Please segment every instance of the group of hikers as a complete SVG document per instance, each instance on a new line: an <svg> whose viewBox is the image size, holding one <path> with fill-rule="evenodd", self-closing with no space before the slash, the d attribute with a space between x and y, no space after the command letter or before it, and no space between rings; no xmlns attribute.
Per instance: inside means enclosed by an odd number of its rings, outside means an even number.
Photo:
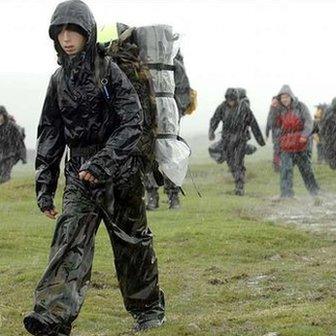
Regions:
<svg viewBox="0 0 336 336"><path fill-rule="evenodd" d="M26 315L23 322L26 329L31 335L68 336L82 307L91 276L95 236L101 221L105 224L115 256L114 263L125 307L135 320L134 332L161 326L165 321L165 306L164 293L159 285L157 260L153 246L153 235L147 224L147 211L159 208L159 187L163 186L168 197L169 209L180 208L179 196L186 173L190 148L178 134L181 117L192 113L196 107L196 92L190 86L180 49L176 47L177 36L170 26L162 25L135 27L119 24L98 30L92 12L82 0L70 0L59 3L52 16L48 32L57 53L59 67L51 77L39 122L36 161L36 196L38 206L43 214L56 222L48 264L35 290L33 311ZM322 118L314 126L307 107L296 98L287 84L273 99L267 125L266 135L272 134L274 146L274 168L280 170L282 197L293 197L293 165L298 165L307 188L312 195L316 195L319 189L312 169L310 140L315 128L321 140L324 133L331 135L330 130L320 126ZM219 105L210 121L209 139L214 141L216 128L222 122L221 139L208 150L217 163L227 162L235 181L235 195L243 196L245 191L245 155L254 153L257 148L249 143L251 130L259 146L265 146L265 141L251 108L245 90L241 88L228 88L225 94L225 101ZM9 160L6 167L11 167L20 159L25 163L24 132L9 117L5 109L0 108L0 139L15 139L14 154L5 153L12 145L1 146L0 160ZM62 200L62 212L60 216L54 204L61 163L65 152L65 187ZM322 143L323 159L330 162L330 145ZM336 116L336 102L325 114ZM147 190L147 202L143 201ZM334 160L331 166L336 167Z"/></svg>
<svg viewBox="0 0 336 336"><path fill-rule="evenodd" d="M307 106L296 97L288 85L284 85L276 96L272 100L267 120L266 131L266 139L272 134L273 148L273 167L276 172L280 172L280 198L290 198L294 196L293 183L293 167L297 165L305 185L311 196L317 196L319 189L312 167L312 155L313 137L317 143L318 163L328 162L332 168L336 168L335 162L336 146L334 131L336 127L336 98L331 105L319 104L313 121ZM224 102L219 105L210 121L209 136L210 141L215 140L215 132L220 122L222 122L222 128L221 139L209 148L209 154L218 164L226 161L235 181L235 194L240 196L244 195L245 171L244 159L246 154L253 154L257 148L247 142L251 139L250 129L260 147L265 145L265 141L251 109L245 90L240 88L229 88L226 92Z"/></svg>

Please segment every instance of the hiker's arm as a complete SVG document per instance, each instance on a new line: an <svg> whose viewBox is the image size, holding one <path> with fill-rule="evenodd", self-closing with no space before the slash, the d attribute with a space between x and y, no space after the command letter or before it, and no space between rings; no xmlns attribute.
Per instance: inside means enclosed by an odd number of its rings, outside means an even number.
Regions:
<svg viewBox="0 0 336 336"><path fill-rule="evenodd" d="M88 172L100 181L106 180L114 176L115 171L120 167L130 155L135 148L142 134L142 126L143 118L142 111L138 96L132 85L124 73L120 70L118 66L113 63L111 65L109 79L111 83L110 87L112 98L110 105L111 112L114 117L114 124L118 125L106 142L105 147L101 150L82 166L80 170L84 172Z"/></svg>
<svg viewBox="0 0 336 336"><path fill-rule="evenodd" d="M222 104L218 106L214 114L210 120L209 135L209 140L213 140L215 137L215 132L222 118Z"/></svg>
<svg viewBox="0 0 336 336"><path fill-rule="evenodd" d="M57 186L60 169L60 163L65 149L64 128L57 101L57 92L52 78L51 77L38 127L38 139L36 160L35 164L36 172L36 193L38 205L42 211L50 211L54 209L53 199Z"/></svg>

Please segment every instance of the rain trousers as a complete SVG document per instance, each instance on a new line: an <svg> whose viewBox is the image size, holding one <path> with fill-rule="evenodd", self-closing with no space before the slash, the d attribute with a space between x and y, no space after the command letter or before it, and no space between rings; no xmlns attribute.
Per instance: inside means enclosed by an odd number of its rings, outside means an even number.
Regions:
<svg viewBox="0 0 336 336"><path fill-rule="evenodd" d="M96 81L95 70L97 61L101 61L97 55L96 42L96 24L92 14L87 6L79 0L71 0L59 4L52 17L49 33L55 44L61 66L51 78L38 128L38 143L36 163L36 190L38 205L42 211L53 209L53 198L56 190L62 156L66 145L69 149L68 158L65 165L66 184L63 197L62 213L57 220L55 232L52 242L48 266L35 291L34 321L40 321L39 325L30 326L32 334L38 334L38 327L48 335L69 335L72 323L79 314L90 281L94 248L95 235L102 219L105 223L111 242L114 253L116 271L125 307L138 322L164 317L164 301L163 294L158 285L157 261L153 248L152 234L147 225L141 169L141 161L135 148L142 132L142 113L137 94L127 78L115 64L105 58L107 85L102 88ZM74 24L80 26L87 35L87 43L83 52L70 59L63 51L57 41L59 25ZM92 185L79 179L78 175L80 171L88 171L98 179L100 183ZM26 329L30 322L29 318L25 321Z"/></svg>
<svg viewBox="0 0 336 336"><path fill-rule="evenodd" d="M221 162L226 161L235 181L236 188L236 192L242 192L244 189L246 168L244 162L245 155L247 151L247 141L251 139L250 130L251 129L254 136L260 146L264 146L265 142L257 122L247 100L241 100L235 107L231 108L226 101L219 105L210 121L210 126L209 133L214 133L221 121L222 123L222 139L220 140L220 144L222 151L222 157Z"/></svg>

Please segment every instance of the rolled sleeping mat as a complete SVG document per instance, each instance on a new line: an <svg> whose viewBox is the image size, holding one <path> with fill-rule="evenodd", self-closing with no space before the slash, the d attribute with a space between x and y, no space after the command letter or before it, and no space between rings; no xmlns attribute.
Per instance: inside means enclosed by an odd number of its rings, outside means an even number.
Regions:
<svg viewBox="0 0 336 336"><path fill-rule="evenodd" d="M187 173L188 165L188 159L191 153L189 146L179 136L179 114L177 105L174 96L175 89L174 72L174 60L179 49L178 40L178 36L174 34L171 26L165 25L155 25L153 26L138 27L135 34L141 60L149 67L152 79L157 108L157 129L158 137L156 141L155 151L156 159L159 165L159 169L174 183L178 186L181 186Z"/></svg>

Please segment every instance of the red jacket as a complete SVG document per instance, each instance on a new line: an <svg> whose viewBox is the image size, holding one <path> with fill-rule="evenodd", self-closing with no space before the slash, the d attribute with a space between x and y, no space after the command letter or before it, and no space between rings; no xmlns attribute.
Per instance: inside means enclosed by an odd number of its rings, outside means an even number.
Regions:
<svg viewBox="0 0 336 336"><path fill-rule="evenodd" d="M308 141L301 143L299 138L303 137L302 133L304 129L304 124L301 118L291 110L289 110L283 114L279 115L277 119L277 124L281 130L280 141L279 139L281 151L294 153L299 152L305 151L307 148Z"/></svg>

